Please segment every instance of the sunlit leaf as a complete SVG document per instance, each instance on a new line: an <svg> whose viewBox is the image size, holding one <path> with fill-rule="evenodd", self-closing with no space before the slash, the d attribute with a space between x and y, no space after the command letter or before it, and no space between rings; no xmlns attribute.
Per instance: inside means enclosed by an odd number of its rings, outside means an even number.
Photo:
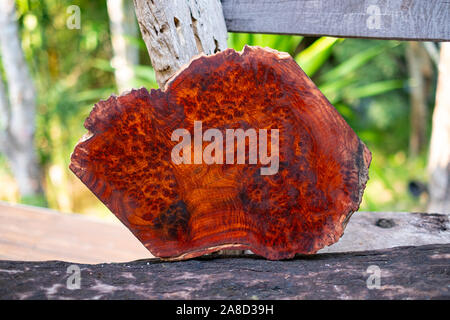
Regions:
<svg viewBox="0 0 450 320"><path fill-rule="evenodd" d="M103 99L111 94L111 92L113 92L116 90L113 88L98 88L100 89L95 89L82 91L78 93L73 97L73 101L80 102L86 101Z"/></svg>
<svg viewBox="0 0 450 320"><path fill-rule="evenodd" d="M387 42L382 44L368 49L355 55L351 58L327 72L320 77L320 80L326 82L330 81L334 81L345 76L361 67L365 64L371 59L380 54L388 48L392 48L400 44L396 40L391 42Z"/></svg>
<svg viewBox="0 0 450 320"><path fill-rule="evenodd" d="M331 53L332 48L339 39L335 38L326 37L322 37L317 40L311 45L300 53L295 57L296 62L300 65L307 75L311 77L326 61Z"/></svg>

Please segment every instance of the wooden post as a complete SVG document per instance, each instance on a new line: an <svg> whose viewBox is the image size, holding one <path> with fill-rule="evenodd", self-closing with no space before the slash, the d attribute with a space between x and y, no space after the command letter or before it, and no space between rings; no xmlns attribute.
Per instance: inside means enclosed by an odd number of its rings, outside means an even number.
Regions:
<svg viewBox="0 0 450 320"><path fill-rule="evenodd" d="M227 31L220 1L216 0L175 0L171 1L165 0L134 0L136 14L142 35L147 47L159 86L163 88L168 79L193 57L201 53L208 55L226 49L227 45Z"/></svg>

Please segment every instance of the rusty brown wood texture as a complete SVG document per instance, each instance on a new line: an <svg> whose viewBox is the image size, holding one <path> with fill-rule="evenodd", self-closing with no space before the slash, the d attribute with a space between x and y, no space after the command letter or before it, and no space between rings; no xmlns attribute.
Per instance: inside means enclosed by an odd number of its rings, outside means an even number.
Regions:
<svg viewBox="0 0 450 320"><path fill-rule="evenodd" d="M450 2L446 0L336 0L222 0L223 12L228 32L272 33L277 34L294 34L308 36L322 36L367 38L434 41L450 41Z"/></svg>
<svg viewBox="0 0 450 320"><path fill-rule="evenodd" d="M92 191L133 233L155 256L171 259L187 259L222 249L248 249L269 259L281 259L293 257L297 253L310 254L339 240L352 213L358 209L368 176L371 154L351 128L289 55L272 50L255 47L245 47L242 53L229 49L211 56L198 56L170 80L165 89L148 91L143 88L118 97L113 96L96 104L85 123L88 132L77 145L72 155L70 168ZM202 121L203 129L216 128L225 134L226 129L279 129L279 171L272 175L260 175L261 164L221 164L174 164L171 160L171 150L178 143L171 140L172 131L183 127L193 135L193 121Z"/></svg>

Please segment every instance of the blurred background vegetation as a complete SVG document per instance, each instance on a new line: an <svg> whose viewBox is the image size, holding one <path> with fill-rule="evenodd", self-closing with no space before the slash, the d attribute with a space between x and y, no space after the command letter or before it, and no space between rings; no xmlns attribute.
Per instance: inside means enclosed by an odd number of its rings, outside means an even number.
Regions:
<svg viewBox="0 0 450 320"><path fill-rule="evenodd" d="M65 212L74 212L109 218L113 216L68 169L71 153L76 143L86 131L82 124L96 102L118 92L115 77L115 65L112 61L114 54L111 40L110 23L106 1L79 1L17 0L17 19L22 46L37 92L37 104L35 141L39 161L43 169L45 199L21 199L17 187L6 158L0 154L0 200L46 206ZM318 86L370 149L373 155L369 181L360 210L381 211L420 211L426 208L426 192L416 197L409 190L411 181L427 182L426 166L436 79L436 67L433 63L427 76L426 89L427 115L421 120L425 129L425 143L411 151L411 135L417 134L411 124L411 103L407 54L408 46L407 42L353 39L317 38L305 38L298 36L247 34L229 34L228 46L240 50L245 44L265 46L290 53ZM127 44L138 52L138 63L133 66L132 87L157 88L156 82L145 45L138 32L135 36L126 36ZM68 17L67 6L77 4L81 9L81 29L67 29L66 22ZM0 69L4 79L4 70Z"/></svg>

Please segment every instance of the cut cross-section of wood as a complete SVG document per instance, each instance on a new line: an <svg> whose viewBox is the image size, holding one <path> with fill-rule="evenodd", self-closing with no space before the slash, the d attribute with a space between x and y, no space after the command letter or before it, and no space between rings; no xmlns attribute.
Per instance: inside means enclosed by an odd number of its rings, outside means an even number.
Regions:
<svg viewBox="0 0 450 320"><path fill-rule="evenodd" d="M359 207L367 179L371 153L335 109L289 55L268 48L246 47L241 53L231 49L209 56L196 57L169 80L164 90L153 90L149 92L144 88L97 103L84 124L88 132L77 145L72 155L70 168L87 186L133 233L155 256L173 260L191 258L223 249L245 249L270 259L290 258L297 254L310 254L339 240L350 217ZM228 163L228 152L223 152L221 160L214 148L215 163L210 164L200 161L212 144L217 143L217 134L212 142L204 142L189 149L182 149L185 162L173 162L172 151L179 141L173 141L173 131L182 128L195 137L194 124L201 122L203 130L215 129L222 134L224 148L227 132L232 129L269 131L268 153L278 164L277 170L268 175L261 174L265 166L259 153L257 163L251 161L251 139L245 139L245 163ZM233 139L233 158L237 160L238 140ZM272 142L276 129L279 141L275 148Z"/></svg>

